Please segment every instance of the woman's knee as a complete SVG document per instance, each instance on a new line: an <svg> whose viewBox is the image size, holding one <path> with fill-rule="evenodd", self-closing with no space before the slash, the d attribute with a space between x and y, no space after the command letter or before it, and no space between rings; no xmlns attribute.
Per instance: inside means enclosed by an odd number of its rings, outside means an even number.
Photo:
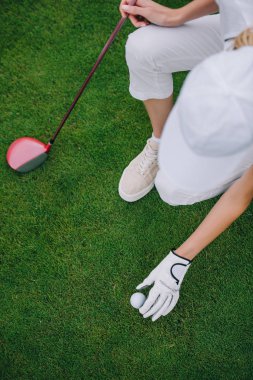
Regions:
<svg viewBox="0 0 253 380"><path fill-rule="evenodd" d="M161 42L157 33L161 30L157 30L158 27L151 25L139 29L129 35L126 45L126 59L130 76L130 92L133 97L142 101L153 98L156 99L164 99L170 96L173 91L173 81L171 72L168 63L168 59L162 59L164 52L164 46Z"/></svg>
<svg viewBox="0 0 253 380"><path fill-rule="evenodd" d="M152 31L149 26L138 29L129 35L126 45L126 59L128 66L137 66L135 65L144 66L142 65L155 67L155 63L159 48L157 46L153 46L151 35L152 35Z"/></svg>
<svg viewBox="0 0 253 380"><path fill-rule="evenodd" d="M157 190L162 200L172 206L192 205L193 204L199 201L197 197L193 194L188 193L186 192L171 181L160 171L159 171L156 177L155 184Z"/></svg>
<svg viewBox="0 0 253 380"><path fill-rule="evenodd" d="M161 171L159 171L156 177L155 184L157 190L162 200L172 206L174 206L181 205L180 201L178 198L178 188L168 181L167 180L161 173Z"/></svg>
<svg viewBox="0 0 253 380"><path fill-rule="evenodd" d="M137 30L129 35L128 38L126 45L126 60L129 67L130 68L135 68L136 65L140 65L147 60L147 56L148 52L145 48L145 44L142 44L141 39L139 35L139 30Z"/></svg>

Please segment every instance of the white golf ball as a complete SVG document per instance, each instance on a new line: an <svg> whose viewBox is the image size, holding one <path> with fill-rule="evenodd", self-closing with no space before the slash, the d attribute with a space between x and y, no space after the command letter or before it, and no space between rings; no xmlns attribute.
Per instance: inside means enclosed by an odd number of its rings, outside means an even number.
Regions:
<svg viewBox="0 0 253 380"><path fill-rule="evenodd" d="M146 299L145 295L141 293L137 292L139 293L135 293L131 296L130 300L130 304L135 308L138 309L142 307Z"/></svg>

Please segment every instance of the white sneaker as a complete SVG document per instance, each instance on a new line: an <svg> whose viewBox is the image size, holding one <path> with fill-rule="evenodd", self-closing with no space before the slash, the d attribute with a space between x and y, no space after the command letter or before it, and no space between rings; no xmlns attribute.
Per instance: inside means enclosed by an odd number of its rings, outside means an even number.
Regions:
<svg viewBox="0 0 253 380"><path fill-rule="evenodd" d="M143 151L133 160L130 163L125 169L120 180L119 185L119 194L122 199L128 202L133 202L138 200L145 196L154 186L155 177L158 171L158 152L159 144L151 138L147 140L147 143Z"/></svg>

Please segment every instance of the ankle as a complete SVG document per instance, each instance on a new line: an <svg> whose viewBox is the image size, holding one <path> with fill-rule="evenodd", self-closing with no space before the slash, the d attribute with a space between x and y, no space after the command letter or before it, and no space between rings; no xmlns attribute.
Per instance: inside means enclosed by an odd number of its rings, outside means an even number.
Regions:
<svg viewBox="0 0 253 380"><path fill-rule="evenodd" d="M154 141L159 144L160 142L160 137L156 137L153 132L151 138L153 141Z"/></svg>

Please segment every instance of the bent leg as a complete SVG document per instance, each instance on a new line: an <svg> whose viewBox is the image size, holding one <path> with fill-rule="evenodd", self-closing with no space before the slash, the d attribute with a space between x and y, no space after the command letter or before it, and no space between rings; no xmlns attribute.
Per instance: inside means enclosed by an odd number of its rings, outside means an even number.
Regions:
<svg viewBox="0 0 253 380"><path fill-rule="evenodd" d="M129 35L126 47L126 60L128 65L130 76L130 93L135 98L143 101L148 112L155 137L160 138L164 124L173 106L173 84L172 73L182 71L186 71L190 70L200 62L209 56L222 50L223 46L220 29L220 15L208 16L189 22L182 26L175 28L167 28L151 25L140 29Z"/></svg>
<svg viewBox="0 0 253 380"><path fill-rule="evenodd" d="M220 30L220 20L219 15L208 16L189 22L182 26L175 28L168 28L151 25L137 30L129 35L126 46L126 60L128 65L130 76L130 94L137 99L144 101L150 99L164 99L170 97L173 92L173 86L172 73L182 71L187 71L191 69L207 57L220 51L224 48Z"/></svg>
<svg viewBox="0 0 253 380"><path fill-rule="evenodd" d="M151 121L153 132L153 138L149 139L145 148L125 169L119 182L119 193L121 198L129 202L134 202L146 195L153 187L158 168L157 159L159 147L158 140L162 133L165 122L172 108L173 85L172 72L189 70L208 56L223 49L223 43L221 39L219 23L219 15L205 17L188 23L178 28L167 28L151 25L137 30L129 36L126 46L126 58L130 74L130 93L139 100L143 100Z"/></svg>

